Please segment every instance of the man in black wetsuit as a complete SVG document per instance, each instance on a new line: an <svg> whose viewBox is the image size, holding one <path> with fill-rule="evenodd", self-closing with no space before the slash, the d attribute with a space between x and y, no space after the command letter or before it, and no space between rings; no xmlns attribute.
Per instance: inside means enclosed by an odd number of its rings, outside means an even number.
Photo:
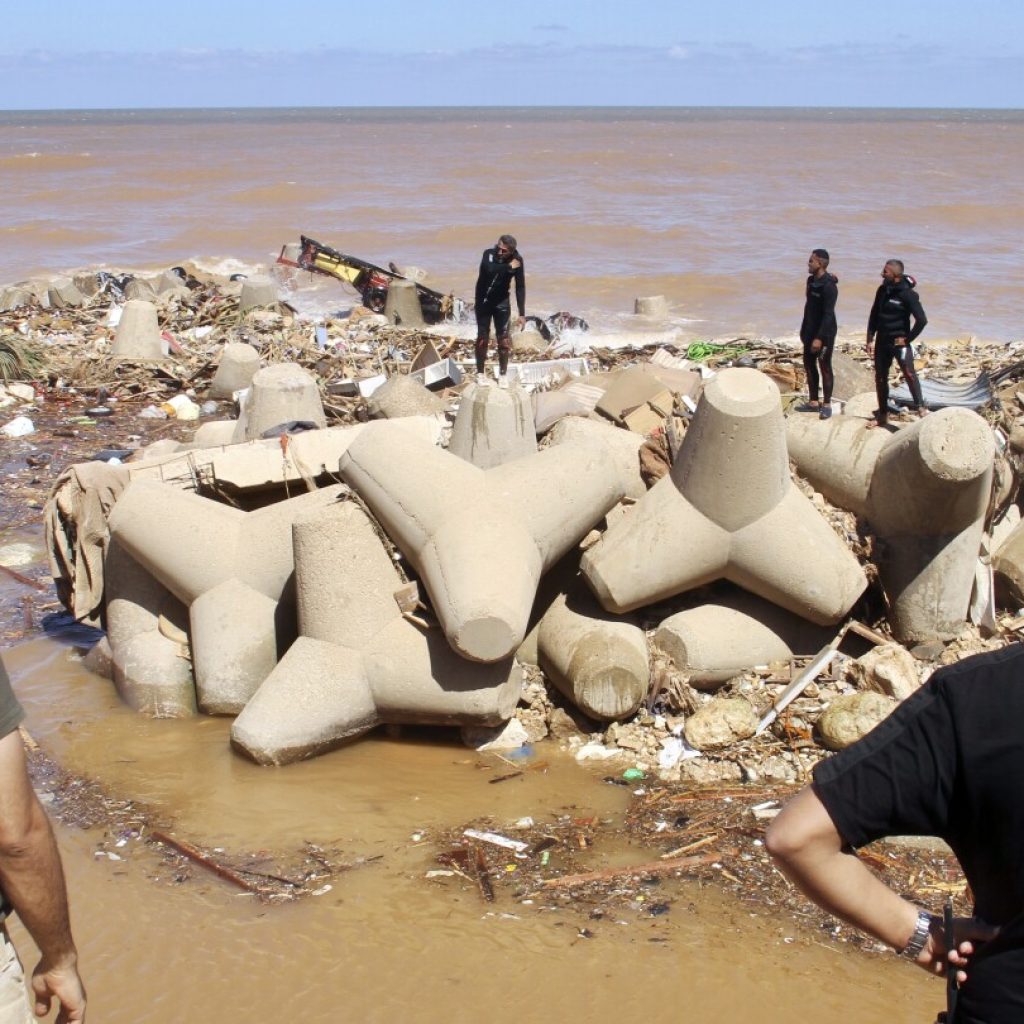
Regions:
<svg viewBox="0 0 1024 1024"><path fill-rule="evenodd" d="M788 877L819 906L883 941L932 974L955 969L959 986L954 1024L1020 1024L1024 1019L1024 796L1019 782L1024 769L1024 741L1019 724L1024 713L1024 644L1016 643L997 651L971 657L939 671L864 738L815 767L812 785L798 793L775 819L766 836L767 849ZM854 851L878 839L896 835L938 836L948 843L960 862L974 898L974 917L954 920L952 949L947 947L942 921L905 899L876 876Z"/></svg>
<svg viewBox="0 0 1024 1024"><path fill-rule="evenodd" d="M525 321L525 274L523 257L518 253L516 239L506 233L500 237L495 247L485 250L482 257L475 289L475 309L477 324L477 337L475 348L477 370L481 375L484 371L490 333L490 324L493 319L497 341L500 376L505 377L511 345L509 331L511 317L510 294L511 283L515 282L516 300L519 312L518 326L521 328Z"/></svg>
<svg viewBox="0 0 1024 1024"><path fill-rule="evenodd" d="M912 343L924 329L927 319L915 289L916 283L914 279L904 274L904 264L899 259L889 259L881 272L883 280L876 293L867 328L866 349L869 356L873 356L878 404L875 419L868 427L885 426L888 420L889 374L893 361L897 362L910 391L916 411L924 412L924 405L920 384L914 365Z"/></svg>
<svg viewBox="0 0 1024 1024"><path fill-rule="evenodd" d="M831 361L837 330L835 307L838 295L837 278L828 272L829 254L824 248L813 249L809 259L804 312L799 335L803 346L803 362L808 381L810 409L818 411L821 419L828 419L832 414L831 401L834 382ZM819 380L823 399L819 402Z"/></svg>

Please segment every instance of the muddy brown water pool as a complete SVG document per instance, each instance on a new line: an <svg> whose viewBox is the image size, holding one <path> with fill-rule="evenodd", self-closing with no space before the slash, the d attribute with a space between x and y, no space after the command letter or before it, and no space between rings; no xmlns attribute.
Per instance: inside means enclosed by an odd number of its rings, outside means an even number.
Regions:
<svg viewBox="0 0 1024 1024"><path fill-rule="evenodd" d="M192 841L231 850L285 850L311 841L340 851L353 869L334 876L324 894L285 904L262 903L200 871L181 884L155 849L137 840L113 848L101 830L58 827L93 1022L412 1021L517 1023L542 1021L695 1022L848 1020L892 1024L931 1021L942 997L942 987L905 963L828 945L790 920L695 883L670 879L661 884L672 910L658 917L626 911L593 922L573 912L517 903L504 892L489 906L461 878L426 879L438 848L430 841L444 828L486 815L509 827L519 818L572 812L618 818L629 796L552 749L542 752L550 767L492 787L474 755L454 742L375 736L319 759L279 770L257 767L228 749L228 720L150 721L121 706L109 682L84 670L72 649L39 637L3 652L35 740L68 770L98 780L110 793L142 801ZM617 848L596 849L594 865L650 860L651 850L629 849L624 839ZM29 940L17 925L14 938L30 959Z"/></svg>

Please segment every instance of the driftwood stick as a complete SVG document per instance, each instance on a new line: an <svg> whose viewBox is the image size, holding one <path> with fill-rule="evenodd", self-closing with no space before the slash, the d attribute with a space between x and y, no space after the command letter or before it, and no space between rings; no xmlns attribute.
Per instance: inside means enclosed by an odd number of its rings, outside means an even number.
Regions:
<svg viewBox="0 0 1024 1024"><path fill-rule="evenodd" d="M544 888L567 888L592 882L605 881L621 876L636 875L654 876L715 862L726 856L735 854L735 848L663 861L649 862L632 866L612 868L586 873L559 877L545 880L542 884Z"/></svg>
<svg viewBox="0 0 1024 1024"><path fill-rule="evenodd" d="M0 571L19 582L32 587L41 591L45 591L49 586L39 582L28 577L5 565L0 564Z"/></svg>
<svg viewBox="0 0 1024 1024"><path fill-rule="evenodd" d="M219 877L249 892L257 893L261 891L259 886L242 877L233 870L215 861L196 847L185 841L176 839L160 830L152 830L150 834L152 838L172 848L189 859L204 867Z"/></svg>

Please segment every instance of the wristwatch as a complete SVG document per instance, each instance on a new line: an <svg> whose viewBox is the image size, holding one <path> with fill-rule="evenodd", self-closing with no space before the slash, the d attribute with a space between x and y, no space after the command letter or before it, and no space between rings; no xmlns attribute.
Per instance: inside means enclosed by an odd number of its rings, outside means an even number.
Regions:
<svg viewBox="0 0 1024 1024"><path fill-rule="evenodd" d="M933 916L924 910L920 910L917 919L914 931L907 945L900 951L900 955L914 961L924 947L929 935L933 919Z"/></svg>

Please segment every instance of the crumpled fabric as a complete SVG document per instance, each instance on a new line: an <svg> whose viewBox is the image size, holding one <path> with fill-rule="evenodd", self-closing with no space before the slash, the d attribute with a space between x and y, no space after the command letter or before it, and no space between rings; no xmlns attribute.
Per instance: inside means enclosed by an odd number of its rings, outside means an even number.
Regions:
<svg viewBox="0 0 1024 1024"><path fill-rule="evenodd" d="M103 612L104 577L103 571L105 552L109 542L108 517L119 496L130 480L127 467L95 461L71 465L55 482L44 508L44 534L51 572L59 599L76 620L94 626L100 626Z"/></svg>

